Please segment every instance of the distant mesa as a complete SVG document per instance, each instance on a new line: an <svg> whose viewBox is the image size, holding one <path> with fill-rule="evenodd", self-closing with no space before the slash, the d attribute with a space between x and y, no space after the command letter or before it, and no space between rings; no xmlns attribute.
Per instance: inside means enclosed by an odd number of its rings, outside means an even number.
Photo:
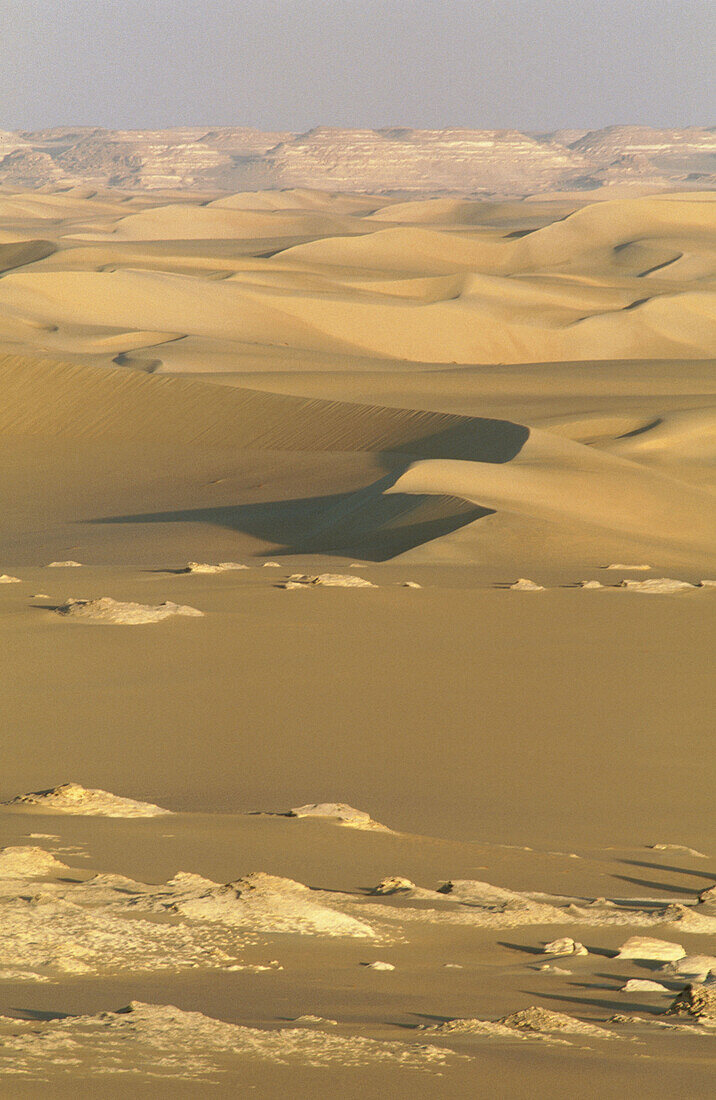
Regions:
<svg viewBox="0 0 716 1100"><path fill-rule="evenodd" d="M61 813L81 815L130 818L137 817L152 817L171 813L172 812L153 804L122 797L100 789L87 789L77 783L69 782L50 789L26 793L10 800L2 805L29 807L33 807L47 813Z"/></svg>
<svg viewBox="0 0 716 1100"><path fill-rule="evenodd" d="M156 606L116 601L108 596L94 600L70 599L55 609L57 614L87 622L111 625L135 625L158 622L174 616L202 617L203 612L188 606L176 604L168 601Z"/></svg>
<svg viewBox="0 0 716 1100"><path fill-rule="evenodd" d="M712 129L696 127L674 129L621 125L590 131L568 130L545 133L460 128L420 129L401 127L348 129L319 126L304 133L262 131L246 127L198 128L135 131L64 127L36 132L3 132L0 154L0 185L25 189L111 186L131 190L178 189L245 192L213 203L217 211L291 209L300 197L308 205L306 188L325 191L443 193L470 195L519 195L555 191L588 192L616 185L647 184L654 188L714 187L713 155L716 143ZM255 195L255 189L303 189L278 198L273 207ZM450 209L437 206L435 221L450 221Z"/></svg>

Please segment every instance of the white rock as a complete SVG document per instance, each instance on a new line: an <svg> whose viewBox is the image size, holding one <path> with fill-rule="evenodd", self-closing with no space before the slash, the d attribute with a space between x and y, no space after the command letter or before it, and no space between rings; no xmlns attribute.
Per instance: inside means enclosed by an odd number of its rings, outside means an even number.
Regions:
<svg viewBox="0 0 716 1100"><path fill-rule="evenodd" d="M618 586L631 591L651 594L673 594L686 591L695 587L694 585L690 583L669 578L654 578L644 581L622 580Z"/></svg>
<svg viewBox="0 0 716 1100"><path fill-rule="evenodd" d="M280 563L272 561L269 561L262 563L263 567L281 568Z"/></svg>
<svg viewBox="0 0 716 1100"><path fill-rule="evenodd" d="M391 971L395 970L395 966L387 962L381 961L376 961L368 964L365 964L367 968L378 971Z"/></svg>
<svg viewBox="0 0 716 1100"><path fill-rule="evenodd" d="M373 888L370 892L376 895L390 895L398 893L404 893L415 889L415 885L410 879L399 876L392 876L384 879Z"/></svg>
<svg viewBox="0 0 716 1100"><path fill-rule="evenodd" d="M243 570L249 568L245 564L230 562L222 562L214 564L195 562L188 562L184 572L190 574L212 574L235 570Z"/></svg>
<svg viewBox="0 0 716 1100"><path fill-rule="evenodd" d="M529 579L521 578L509 587L513 590L524 591L530 591L545 590L543 586L539 585Z"/></svg>
<svg viewBox="0 0 716 1100"><path fill-rule="evenodd" d="M50 597L48 594L44 593L37 593L31 596L31 598L36 599L49 599Z"/></svg>
<svg viewBox="0 0 716 1100"><path fill-rule="evenodd" d="M632 936L619 948L616 958L664 961L678 960L686 956L686 952L680 944L642 936Z"/></svg>
<svg viewBox="0 0 716 1100"><path fill-rule="evenodd" d="M0 878L8 878L39 877L48 875L68 869L66 864L55 858L52 854L37 846L13 846L0 849Z"/></svg>
<svg viewBox="0 0 716 1100"><path fill-rule="evenodd" d="M415 589L419 589L423 587L417 582L411 581L402 582L402 587L412 588Z"/></svg>
<svg viewBox="0 0 716 1100"><path fill-rule="evenodd" d="M681 958L668 963L659 972L672 976L698 982L706 982L711 976L716 977L716 956L710 955L686 955Z"/></svg>
<svg viewBox="0 0 716 1100"><path fill-rule="evenodd" d="M559 976L569 976L574 972L546 963L538 966L539 967L533 968L541 972L550 973Z"/></svg>
<svg viewBox="0 0 716 1100"><path fill-rule="evenodd" d="M289 811L287 816L301 818L307 817L331 819L342 825L348 826L353 828L387 830L386 827L372 820L366 812L355 809L347 804L339 803L323 803L319 804L308 804L293 808Z"/></svg>
<svg viewBox="0 0 716 1100"><path fill-rule="evenodd" d="M619 990L623 992L666 993L670 991L662 984L651 980L643 979L631 979Z"/></svg>
<svg viewBox="0 0 716 1100"><path fill-rule="evenodd" d="M282 587L287 588L295 588L319 586L336 587L372 588L377 587L366 578L356 576L325 573L318 575L293 574Z"/></svg>
<svg viewBox="0 0 716 1100"><path fill-rule="evenodd" d="M80 567L84 564L73 560L68 560L66 561L54 561L49 563L47 567L58 568Z"/></svg>
<svg viewBox="0 0 716 1100"><path fill-rule="evenodd" d="M606 568L610 570L637 571L644 571L649 570L653 567L647 564L628 564L616 563L607 566Z"/></svg>
<svg viewBox="0 0 716 1100"><path fill-rule="evenodd" d="M583 581L579 582L581 588L586 589L600 589L604 587L599 581L595 580L591 580L589 581Z"/></svg>
<svg viewBox="0 0 716 1100"><path fill-rule="evenodd" d="M583 944L568 937L563 937L550 942L544 946L543 952L551 955L566 956L572 955L579 956L587 955L588 951Z"/></svg>
<svg viewBox="0 0 716 1100"><path fill-rule="evenodd" d="M155 889L151 900L144 896L141 905L157 912L178 913L186 918L269 934L280 933L375 938L375 933L370 924L341 910L339 899L332 894L312 890L303 884L289 879L260 872L254 872L238 880L222 885L192 874L180 873L163 886Z"/></svg>
<svg viewBox="0 0 716 1100"><path fill-rule="evenodd" d="M537 1006L532 1006L501 1018L498 1022L508 1027L541 1033L561 1032L598 1038L612 1038L611 1033L604 1029L595 1025L581 1021L575 1018Z"/></svg>
<svg viewBox="0 0 716 1100"><path fill-rule="evenodd" d="M325 1030L333 1021L300 1021L289 1027L271 1030L246 1027L168 1005L147 1004L136 1001L117 1011L39 1020L2 1020L4 1033L0 1053L0 1077L21 1073L23 1078L42 1082L38 1095L53 1095L52 1081L65 1078L79 1066L86 1069L79 1081L86 1080L87 1067L99 1067L105 1081L111 1074L118 1088L109 1087L112 1095L136 1095L130 1081L149 1083L154 1096L176 1095L170 1081L175 1080L183 1093L189 1080L197 1081L196 1095L211 1095L215 1075L231 1070L245 1075L247 1065L288 1066L334 1068L373 1066L434 1071L458 1056L435 1046L330 1034ZM246 1095L242 1087L222 1091L228 1096ZM84 1089L79 1083L76 1095L96 1094L96 1088Z"/></svg>
<svg viewBox="0 0 716 1100"><path fill-rule="evenodd" d="M76 783L71 782L46 790L28 793L15 797L4 805L35 806L50 814L56 812L92 816L102 816L120 818L152 817L171 813L172 812L155 805L115 795L100 789L87 789Z"/></svg>
<svg viewBox="0 0 716 1100"><path fill-rule="evenodd" d="M660 843L646 846L655 851L669 851L680 852L695 858L708 858L705 854L686 846L670 843Z"/></svg>
<svg viewBox="0 0 716 1100"><path fill-rule="evenodd" d="M21 583L21 579L7 574L2 574L0 577L0 584Z"/></svg>
<svg viewBox="0 0 716 1100"><path fill-rule="evenodd" d="M699 583L699 587L710 588L716 588L716 580L710 579L702 579Z"/></svg>
<svg viewBox="0 0 716 1100"><path fill-rule="evenodd" d="M108 597L92 600L70 599L55 610L58 614L94 623L113 625L135 625L158 622L173 616L201 617L204 613L191 607L176 604L169 601L156 606L127 602L120 602Z"/></svg>

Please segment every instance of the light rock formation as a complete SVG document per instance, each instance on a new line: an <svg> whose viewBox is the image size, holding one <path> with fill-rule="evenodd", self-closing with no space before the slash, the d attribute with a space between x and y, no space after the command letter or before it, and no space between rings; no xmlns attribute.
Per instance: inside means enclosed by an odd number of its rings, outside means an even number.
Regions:
<svg viewBox="0 0 716 1100"><path fill-rule="evenodd" d="M583 944L568 937L563 937L546 944L543 949L544 953L559 956L577 955L582 956L588 954L588 950Z"/></svg>
<svg viewBox="0 0 716 1100"><path fill-rule="evenodd" d="M616 957L622 959L630 959L668 961L682 959L687 953L680 944L653 938L640 936L633 936L628 939L619 949Z"/></svg>
<svg viewBox="0 0 716 1100"><path fill-rule="evenodd" d="M355 828L387 831L387 827L371 819L368 813L356 809L344 803L321 803L317 804L308 804L293 808L286 815L290 817L305 818L323 818L332 820L342 825Z"/></svg>
<svg viewBox="0 0 716 1100"><path fill-rule="evenodd" d="M288 589L302 588L318 586L333 587L373 588L377 587L365 577L325 573L317 575L294 574L280 587Z"/></svg>
<svg viewBox="0 0 716 1100"><path fill-rule="evenodd" d="M196 609L168 601L156 606L117 601L109 597L104 597L95 600L69 599L61 606L55 609L58 614L87 622L111 625L135 625L158 622L173 616L201 617L204 613Z"/></svg>
<svg viewBox="0 0 716 1100"><path fill-rule="evenodd" d="M22 794L8 801L6 805L36 807L46 813L60 813L121 818L150 817L168 814L172 812L152 804L118 796L100 789L87 789L77 783L71 782L50 789Z"/></svg>

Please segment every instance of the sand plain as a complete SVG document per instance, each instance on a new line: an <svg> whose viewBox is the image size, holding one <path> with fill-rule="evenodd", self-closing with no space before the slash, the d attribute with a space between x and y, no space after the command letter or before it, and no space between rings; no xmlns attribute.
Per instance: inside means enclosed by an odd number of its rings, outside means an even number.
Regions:
<svg viewBox="0 0 716 1100"><path fill-rule="evenodd" d="M712 193L498 203L286 192L224 196L75 190L0 194L0 569L0 635L5 664L0 832L0 1095L148 1096L608 1096L706 1092L714 1067L712 1016L664 1012L694 979L707 998L716 952L713 689L716 458L716 207ZM543 952L558 939L583 943L588 954ZM623 986L648 978L667 991Z"/></svg>

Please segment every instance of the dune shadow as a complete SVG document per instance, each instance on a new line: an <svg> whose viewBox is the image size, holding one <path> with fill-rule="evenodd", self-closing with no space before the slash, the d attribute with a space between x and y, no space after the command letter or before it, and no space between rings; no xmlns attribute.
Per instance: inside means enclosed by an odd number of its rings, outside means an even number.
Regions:
<svg viewBox="0 0 716 1100"><path fill-rule="evenodd" d="M491 510L454 497L435 495L392 494L388 496L375 495L369 502L362 502L360 492L298 499L276 500L255 504L115 516L89 520L93 524L201 523L222 526L272 544L271 553L278 557L299 554L352 555L375 561L383 561L491 514Z"/></svg>
<svg viewBox="0 0 716 1100"><path fill-rule="evenodd" d="M628 883L674 894L685 895L693 899L695 891L686 887L682 887L657 881L633 877L625 875L613 875L614 878ZM665 905L672 899L666 898L663 900Z"/></svg>
<svg viewBox="0 0 716 1100"><path fill-rule="evenodd" d="M17 1013L18 1022L23 1021L49 1022L73 1018L76 1014L58 1011L23 1008L14 1007L10 1010Z"/></svg>
<svg viewBox="0 0 716 1100"><path fill-rule="evenodd" d="M542 1000L555 1001L578 1006L593 1006L605 1011L614 1011L619 1013L630 1012L638 1012L654 1016L663 1015L664 1007L660 1005L646 1005L642 1003L625 1000L611 1000L594 997L570 996L531 990L521 990L528 995L538 997Z"/></svg>
<svg viewBox="0 0 716 1100"><path fill-rule="evenodd" d="M273 546L275 555L318 554L353 555L376 561L387 560L494 513L491 509L449 494L409 494L390 491L401 473L416 459L448 459L500 464L511 461L521 450L529 435L529 428L509 421L462 417L451 418L444 428L421 435L412 420L393 420L382 425L366 415L365 439L336 442L336 449L373 452L376 460L387 471L383 477L362 489L334 494L205 508L123 515L89 519L92 524L201 523L225 527L251 536ZM332 410L321 421L322 438L317 438L315 425L306 427L307 435L295 446L297 451L331 452L325 440L331 437ZM300 436L300 414L292 428L294 436ZM373 450L370 441L380 434L379 446ZM286 446L287 462L292 449ZM380 414L395 413L385 408Z"/></svg>
<svg viewBox="0 0 716 1100"><path fill-rule="evenodd" d="M624 859L619 862L625 865L654 870L670 872L687 876L691 876L712 881L716 881L716 870L707 871L697 870L641 860Z"/></svg>

